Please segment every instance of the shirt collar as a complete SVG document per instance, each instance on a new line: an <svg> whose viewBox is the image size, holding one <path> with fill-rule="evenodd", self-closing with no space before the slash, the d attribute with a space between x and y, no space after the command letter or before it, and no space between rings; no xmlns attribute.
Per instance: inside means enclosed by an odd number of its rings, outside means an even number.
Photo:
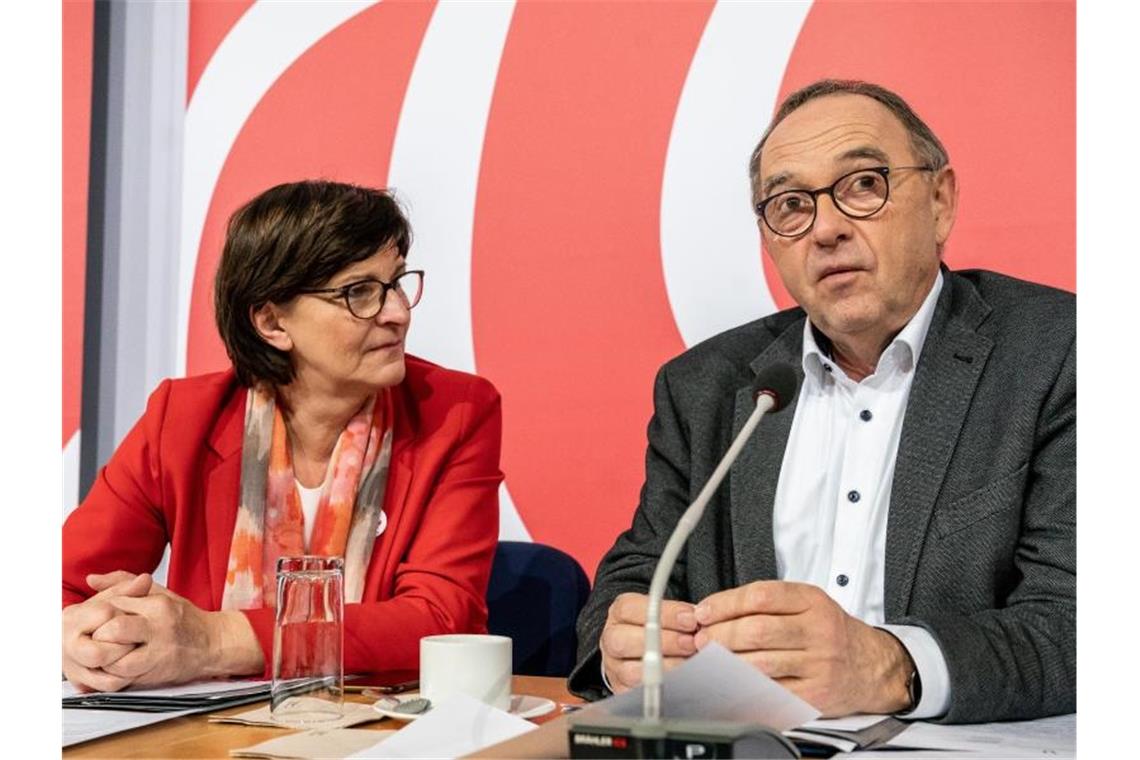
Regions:
<svg viewBox="0 0 1140 760"><path fill-rule="evenodd" d="M917 312L883 352L883 356L890 354L897 356L901 366L908 370L916 366L930 326L939 295L943 285L943 275L939 269L936 279ZM830 358L831 351L830 340L807 319L804 325L802 356L802 365L805 375L810 375L820 382L827 371L827 367L835 364ZM834 371L839 371L837 366Z"/></svg>

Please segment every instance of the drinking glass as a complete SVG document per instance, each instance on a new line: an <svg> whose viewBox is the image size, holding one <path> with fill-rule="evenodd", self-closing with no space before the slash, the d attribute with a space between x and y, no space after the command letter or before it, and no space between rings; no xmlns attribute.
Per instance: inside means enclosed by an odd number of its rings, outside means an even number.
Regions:
<svg viewBox="0 0 1140 760"><path fill-rule="evenodd" d="M301 556L279 558L277 565L277 603L274 639L271 696L271 712L275 721L297 728L317 727L338 721L343 715L343 588L343 560L338 557Z"/></svg>

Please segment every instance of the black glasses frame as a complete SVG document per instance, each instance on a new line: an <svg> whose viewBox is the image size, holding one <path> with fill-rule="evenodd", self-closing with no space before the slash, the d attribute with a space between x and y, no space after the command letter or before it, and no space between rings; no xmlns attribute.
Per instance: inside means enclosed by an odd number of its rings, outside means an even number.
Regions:
<svg viewBox="0 0 1140 760"><path fill-rule="evenodd" d="M882 166L861 168L847 173L836 179L831 185L812 190L804 189L795 189L779 192L756 204L754 210L774 234L784 237L797 237L807 233L814 225L818 211L818 196L827 193L836 209L848 217L854 219L865 219L881 211L889 199L891 186L889 176L890 172L906 170L935 171L934 167L926 165L892 167ZM861 214L852 213L845 208L837 200L834 193L837 186L850 177L868 171L880 174L886 185L886 191L881 205L869 212ZM806 227L794 233L781 232L773 227L766 215L766 209L771 202L789 194L806 195L810 196L812 203L812 216Z"/></svg>
<svg viewBox="0 0 1140 760"><path fill-rule="evenodd" d="M396 276L390 283L371 277L359 279L336 288L304 289L297 292L301 294L331 294L343 300L346 307L354 317L364 320L372 319L382 311L389 291L396 289L401 279L409 275L417 275L420 279L420 297L422 297L423 283L425 276L425 270L408 270ZM378 308L367 316L359 314L352 308L349 297L349 291L354 287L363 283L376 283L382 287ZM416 301L408 304L407 309L413 309L421 298L417 297Z"/></svg>

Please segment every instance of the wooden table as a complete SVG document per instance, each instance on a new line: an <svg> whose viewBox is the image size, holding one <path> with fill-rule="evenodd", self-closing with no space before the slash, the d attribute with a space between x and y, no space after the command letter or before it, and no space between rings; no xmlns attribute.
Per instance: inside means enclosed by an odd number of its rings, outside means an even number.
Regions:
<svg viewBox="0 0 1140 760"><path fill-rule="evenodd" d="M173 719L152 725L74 745L63 750L63 758L227 758L229 750L247 747L283 735L287 729L265 728L207 722L207 712ZM576 704L582 701L565 690L565 679L527 676L514 676L511 692L548 698L559 704ZM390 718L355 727L377 730L397 729L405 725ZM230 708L217 714L234 714L257 708L257 703ZM545 723L559 718L562 712L557 709L546 716L535 719L534 723ZM371 701L356 694L347 694L346 699L357 701Z"/></svg>

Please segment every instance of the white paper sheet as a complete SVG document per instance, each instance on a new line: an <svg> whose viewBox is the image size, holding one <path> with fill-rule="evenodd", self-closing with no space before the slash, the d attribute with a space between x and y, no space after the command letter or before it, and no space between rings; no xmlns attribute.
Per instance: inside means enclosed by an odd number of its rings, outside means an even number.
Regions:
<svg viewBox="0 0 1140 760"><path fill-rule="evenodd" d="M73 744L183 716L197 712L193 710L164 712L160 713L76 708L62 709L63 735L63 748ZM129 693L133 696L174 696L218 694L244 689L269 682L248 680L244 681L210 681L193 683L161 689L137 690L126 690L117 693ZM62 683L62 697L74 696L82 693L65 679Z"/></svg>
<svg viewBox="0 0 1140 760"><path fill-rule="evenodd" d="M665 674L663 685L662 717L747 722L757 723L779 731L795 728L820 716L818 710L719 644L713 643L681 665ZM613 715L636 717L642 713L642 688L638 687L625 693L596 702L579 715L595 709Z"/></svg>
<svg viewBox="0 0 1140 760"><path fill-rule="evenodd" d="M840 718L820 719L813 720L803 724L800 728L809 729L815 728L829 730L852 731L859 731L878 723L888 716L880 714L857 714Z"/></svg>
<svg viewBox="0 0 1140 760"><path fill-rule="evenodd" d="M393 736L369 748L348 757L354 758L455 758L521 735L537 728L534 724L494 708L465 695L459 694L433 706L431 710L399 731Z"/></svg>
<svg viewBox="0 0 1140 760"><path fill-rule="evenodd" d="M970 752L988 757L1071 757L1075 755L1076 715L1070 714L1031 721L991 723L968 725L945 725L926 723L914 723L887 743L886 747Z"/></svg>
<svg viewBox="0 0 1140 760"><path fill-rule="evenodd" d="M173 712L155 713L108 710L63 708L63 747L116 733L191 714L193 710Z"/></svg>

